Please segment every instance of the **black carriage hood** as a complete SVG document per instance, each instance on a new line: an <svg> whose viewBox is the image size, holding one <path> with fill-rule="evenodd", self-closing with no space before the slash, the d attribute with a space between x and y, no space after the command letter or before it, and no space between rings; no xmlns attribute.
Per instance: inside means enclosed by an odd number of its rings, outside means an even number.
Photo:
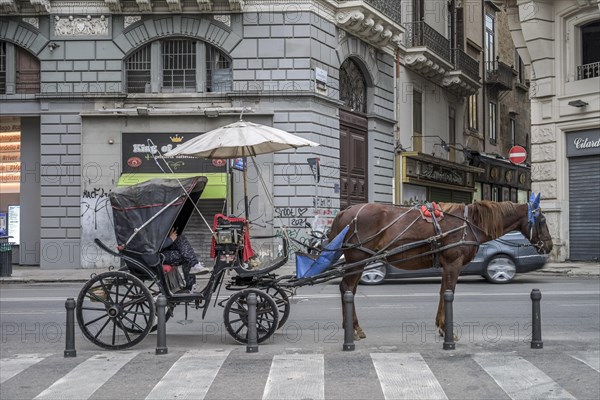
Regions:
<svg viewBox="0 0 600 400"><path fill-rule="evenodd" d="M114 224L117 243L122 246L128 242L126 250L141 254L149 265L157 265L159 260L158 254L164 241L172 227L176 227L179 234L183 231L208 180L204 175L190 178L176 179L154 179L131 186L113 189L110 194L110 200L113 211ZM187 197L181 186L191 195ZM141 229L132 239L136 229ZM144 224L154 218L154 219L142 228ZM173 204L166 206L175 199Z"/></svg>

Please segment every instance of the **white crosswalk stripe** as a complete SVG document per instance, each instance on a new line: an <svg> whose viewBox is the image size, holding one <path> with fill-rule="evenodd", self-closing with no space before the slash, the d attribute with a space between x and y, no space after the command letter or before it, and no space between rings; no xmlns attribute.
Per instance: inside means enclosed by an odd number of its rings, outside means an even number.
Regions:
<svg viewBox="0 0 600 400"><path fill-rule="evenodd" d="M510 354L484 353L480 353L472 356L475 361L490 375L511 399L575 399L572 395L561 387L549 377L535 366L518 355Z"/></svg>
<svg viewBox="0 0 600 400"><path fill-rule="evenodd" d="M69 399L78 400L83 400L87 399L100 387L106 382L127 363L133 359L139 352L130 351L128 352L114 352L95 355L86 360L73 369L69 373L38 395L35 399L58 399L65 400Z"/></svg>
<svg viewBox="0 0 600 400"><path fill-rule="evenodd" d="M213 381L229 354L230 350L192 350L187 352L174 363L170 369L160 381L153 389L145 399L149 400L184 399L204 399Z"/></svg>
<svg viewBox="0 0 600 400"><path fill-rule="evenodd" d="M0 360L0 383L3 383L7 380L18 374L31 366L41 361L47 357L51 354L30 354L28 355L17 355L13 357Z"/></svg>
<svg viewBox="0 0 600 400"><path fill-rule="evenodd" d="M311 399L316 400L325 398L324 391L324 356L321 354L287 354L283 355L277 355L273 358L269 374L263 395L263 400L268 400L272 399L276 400L283 399L289 400L298 399Z"/></svg>
<svg viewBox="0 0 600 400"><path fill-rule="evenodd" d="M282 399L325 399L326 389L336 387L336 382L330 382L342 371L347 371L344 366L344 359L361 360L353 368L361 371L361 379L371 379L371 388L381 387L381 391L371 398L388 400L395 399L446 399L460 391L460 380L447 387L447 377L435 376L442 370L430 367L432 361L418 353L389 352L385 353L372 353L354 358L349 353L342 356L335 354L279 354L272 356L252 358L226 348L218 349L189 350L173 362L166 373L156 370L152 382L153 388L147 386L148 382L126 380L124 398L154 400L173 399L205 399L209 393L211 398L241 398L246 393L237 386L230 392L229 379L239 373L238 365L251 360L256 367L256 375L251 375L254 397L260 397L261 391L263 400ZM478 366L474 372L479 377L487 373L490 377L488 391L483 391L477 395L503 391L512 399L574 399L573 393L582 398L590 397L576 386L567 384L568 390L562 387L543 371L514 352L473 353L468 359L473 369L473 360ZM129 363L133 366L146 362L148 356L136 351L98 353L85 359L63 376L64 372L55 374L58 379L52 384L47 381L38 388L32 385L30 398L39 393L35 399L72 399L83 400L103 395L101 391L118 382L122 385L124 376L115 374ZM53 354L27 354L0 359L0 381L2 385L2 396L17 396L25 380L35 384L30 378L38 373L40 368L52 368L49 363L42 363L35 371L27 369ZM567 351L564 356L573 358L584 374L596 374L600 369L600 351ZM52 359L52 366L61 359L57 357ZM542 369L546 364L535 360ZM436 355L429 355L435 363ZM127 375L133 370L128 366Z"/></svg>
<svg viewBox="0 0 600 400"><path fill-rule="evenodd" d="M600 351L591 351L587 352L575 352L568 355L584 363L595 370L600 372Z"/></svg>
<svg viewBox="0 0 600 400"><path fill-rule="evenodd" d="M419 353L372 353L371 357L376 371L386 400L389 399L448 399L439 383L425 361Z"/></svg>

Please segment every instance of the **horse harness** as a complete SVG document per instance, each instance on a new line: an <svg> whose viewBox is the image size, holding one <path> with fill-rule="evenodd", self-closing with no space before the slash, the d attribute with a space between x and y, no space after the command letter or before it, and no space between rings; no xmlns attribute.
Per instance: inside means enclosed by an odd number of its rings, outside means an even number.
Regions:
<svg viewBox="0 0 600 400"><path fill-rule="evenodd" d="M444 251L454 247L465 245L479 246L481 244L471 222L468 221L468 205L465 205L463 218L452 214L447 214L453 217L458 218L463 220L463 224L457 227L444 232L440 226L439 221L443 215L439 206L427 203L422 205L417 205L409 209L395 218L389 223L374 234L361 241L358 230L358 218L361 212L368 204L363 204L350 223L354 223L354 229L348 237L346 241L356 237L357 243L342 247L344 250L351 249L356 249L368 254L375 258L387 263L387 258L394 255L428 244L430 245L430 250L423 253L396 261L394 262L404 262L431 254L434 268L440 268L439 254ZM416 217L407 227L382 248L377 251L364 247L365 244L371 241L384 232L406 215L418 207L421 215ZM387 250L406 233L421 217L422 217L433 224L435 232L434 236L396 247L390 250ZM441 241L447 236L461 230L463 231L462 237L460 241L446 245L442 245ZM476 241L471 241L466 240L468 231L468 226Z"/></svg>

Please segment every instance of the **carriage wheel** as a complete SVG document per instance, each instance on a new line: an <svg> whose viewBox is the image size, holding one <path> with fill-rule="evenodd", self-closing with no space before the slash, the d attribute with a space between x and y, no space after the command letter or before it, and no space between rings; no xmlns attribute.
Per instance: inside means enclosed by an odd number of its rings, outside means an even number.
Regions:
<svg viewBox="0 0 600 400"><path fill-rule="evenodd" d="M78 323L85 337L97 345L106 349L117 350L128 348L137 344L145 338L154 324L155 318L155 308L153 296L141 280L126 272L109 271L95 276L86 283L80 292L77 301L76 311Z"/></svg>
<svg viewBox="0 0 600 400"><path fill-rule="evenodd" d="M271 286L263 289L266 293L270 295L276 303L279 317L279 320L277 329L280 329L285 323L290 315L291 307L289 296L287 292L281 288L277 286Z"/></svg>
<svg viewBox="0 0 600 400"><path fill-rule="evenodd" d="M277 328L278 316L278 306L270 295L258 289L245 289L234 294L227 300L224 311L224 322L227 330L236 341L243 344L247 343L248 323L248 313L247 296L251 293L255 293L257 300L256 312L257 314L257 341L260 343L267 339L274 333Z"/></svg>
<svg viewBox="0 0 600 400"><path fill-rule="evenodd" d="M160 294L164 295L168 298L166 294L162 289L161 285L157 281L146 276L137 276L146 286L150 292L155 302ZM169 320L173 314L175 306L175 304L168 302L166 309L166 314L165 323ZM150 332L155 332L158 326L157 321L158 316L156 316L154 325L152 327ZM127 272L130 270L126 267L123 267L118 270L121 271Z"/></svg>

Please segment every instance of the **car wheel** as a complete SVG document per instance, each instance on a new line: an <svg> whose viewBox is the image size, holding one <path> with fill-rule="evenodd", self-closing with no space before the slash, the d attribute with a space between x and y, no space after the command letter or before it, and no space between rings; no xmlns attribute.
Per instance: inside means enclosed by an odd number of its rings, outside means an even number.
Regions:
<svg viewBox="0 0 600 400"><path fill-rule="evenodd" d="M510 257L499 255L501 256L496 256L489 260L487 264L485 273L485 277L489 282L496 283L507 283L513 280L516 274L516 267L514 261Z"/></svg>
<svg viewBox="0 0 600 400"><path fill-rule="evenodd" d="M370 285L375 285L383 283L387 274L387 270L385 265L380 265L380 266L370 269L363 271L360 281L361 284Z"/></svg>

